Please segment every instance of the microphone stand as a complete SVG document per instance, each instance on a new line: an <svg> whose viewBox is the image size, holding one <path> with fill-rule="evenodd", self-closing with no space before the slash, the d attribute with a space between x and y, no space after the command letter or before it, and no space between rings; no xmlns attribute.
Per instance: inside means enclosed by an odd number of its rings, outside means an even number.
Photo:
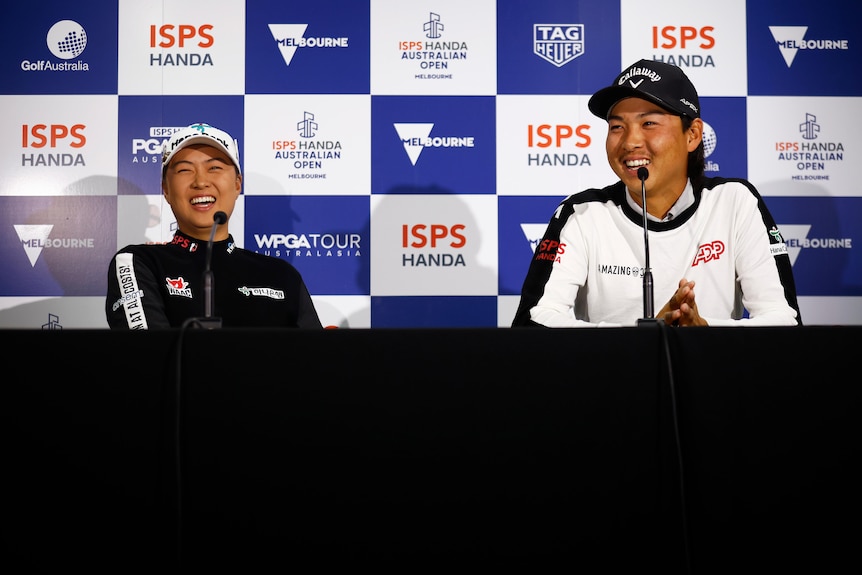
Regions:
<svg viewBox="0 0 862 575"><path fill-rule="evenodd" d="M216 232L218 225L224 224L227 220L226 213L219 211L214 214L214 224L211 229L211 233L207 245L205 268L203 274L204 308L204 317L196 319L196 323L201 327L207 329L215 329L223 327L221 318L214 317L214 279L213 272L211 268L211 262L215 232Z"/></svg>
<svg viewBox="0 0 862 575"><path fill-rule="evenodd" d="M648 236L648 224L645 182L649 175L647 168L642 166L638 168L637 175L641 182L642 207L645 256L645 264L643 278L643 303L644 317L637 320L638 326L655 324L657 320L654 316L654 306L653 279L650 264L650 254Z"/></svg>

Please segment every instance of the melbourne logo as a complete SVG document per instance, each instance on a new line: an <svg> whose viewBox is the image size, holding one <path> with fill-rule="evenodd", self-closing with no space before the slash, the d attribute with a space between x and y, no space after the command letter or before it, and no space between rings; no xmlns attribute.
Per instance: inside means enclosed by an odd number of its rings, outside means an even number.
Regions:
<svg viewBox="0 0 862 575"><path fill-rule="evenodd" d="M35 225L13 225L23 248L33 268L45 248L54 249L91 249L95 247L95 238L51 238L50 235L53 229L53 224L39 224Z"/></svg>
<svg viewBox="0 0 862 575"><path fill-rule="evenodd" d="M533 53L557 67L561 67L585 53L584 34L584 24L533 24Z"/></svg>
<svg viewBox="0 0 862 575"><path fill-rule="evenodd" d="M48 31L46 41L49 50L53 56L63 61L61 62L42 60L31 61L26 59L21 62L21 69L25 71L89 71L88 63L77 59L84 51L87 45L87 34L83 27L75 21L69 20L63 20L55 23Z"/></svg>
<svg viewBox="0 0 862 575"><path fill-rule="evenodd" d="M836 50L849 50L849 41L845 39L829 40L805 40L808 26L769 26L770 31L788 68L790 68L799 50L819 51Z"/></svg>
<svg viewBox="0 0 862 575"><path fill-rule="evenodd" d="M309 24L268 24L269 29L275 43L279 50L286 65L289 66L298 48L349 48L349 37L303 37Z"/></svg>
<svg viewBox="0 0 862 575"><path fill-rule="evenodd" d="M447 136L443 137L437 136L431 137L430 133L434 126L434 123L394 123L394 127L411 162L415 166L421 154L426 147L433 148L460 148L464 147L471 148L475 146L474 137L470 136L462 137Z"/></svg>
<svg viewBox="0 0 862 575"><path fill-rule="evenodd" d="M792 266L795 263L803 248L807 250L852 250L852 237L831 237L827 236L815 237L809 237L812 226L811 224L798 224L796 225L781 225L781 235L784 239L784 244L786 251L790 258Z"/></svg>

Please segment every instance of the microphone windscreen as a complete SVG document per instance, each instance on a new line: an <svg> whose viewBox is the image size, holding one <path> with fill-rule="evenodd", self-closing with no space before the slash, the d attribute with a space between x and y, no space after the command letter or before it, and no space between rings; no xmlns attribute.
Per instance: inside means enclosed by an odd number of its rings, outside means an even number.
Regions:
<svg viewBox="0 0 862 575"><path fill-rule="evenodd" d="M638 168L637 173L638 177L641 181L645 181L649 177L649 173L646 167L642 166Z"/></svg>
<svg viewBox="0 0 862 575"><path fill-rule="evenodd" d="M227 215L222 211L217 211L214 215L214 222L219 225L226 223L227 219Z"/></svg>

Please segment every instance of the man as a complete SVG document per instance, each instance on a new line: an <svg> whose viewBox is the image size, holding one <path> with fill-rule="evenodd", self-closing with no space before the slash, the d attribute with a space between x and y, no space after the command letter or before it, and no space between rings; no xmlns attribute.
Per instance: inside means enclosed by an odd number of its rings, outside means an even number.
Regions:
<svg viewBox="0 0 862 575"><path fill-rule="evenodd" d="M214 322L203 322L201 318L217 318L224 327L268 326L273 327L323 328L307 288L299 272L289 262L236 247L227 227L242 187L237 141L225 132L207 124L194 124L175 133L163 146L161 189L176 218L178 228L171 242L157 245L129 245L117 252L109 264L106 314L109 326L114 329L145 329L179 327L190 325L213 326ZM207 247L216 219L225 219L216 227L210 265L213 277L212 310L205 310L204 274L207 267Z"/></svg>
<svg viewBox="0 0 862 575"><path fill-rule="evenodd" d="M591 189L572 195L559 204L535 253L526 277L512 326L580 327L585 326L634 326L645 314L649 290L645 285L645 242L650 246L649 272L654 269L652 291L660 307L654 318L678 326L802 325L790 260L782 237L761 196L750 182L742 179L704 177L703 124L698 94L687 76L677 66L642 59L619 74L613 84L596 92L587 103L592 113L608 122L606 149L608 162L620 181L602 189ZM643 230L642 184L645 188L648 233Z"/></svg>

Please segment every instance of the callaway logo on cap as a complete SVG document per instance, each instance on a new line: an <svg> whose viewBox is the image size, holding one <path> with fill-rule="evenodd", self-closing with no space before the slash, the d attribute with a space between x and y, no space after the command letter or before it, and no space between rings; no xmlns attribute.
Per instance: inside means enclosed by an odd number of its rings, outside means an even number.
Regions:
<svg viewBox="0 0 862 575"><path fill-rule="evenodd" d="M225 152L235 165L238 173L241 173L239 158L238 142L226 132L205 123L196 123L174 133L169 140L165 142L162 152L162 176L164 177L165 171L172 157L180 150L190 145L201 144L212 146L220 149Z"/></svg>
<svg viewBox="0 0 862 575"><path fill-rule="evenodd" d="M636 97L651 101L673 113L693 118L700 117L700 108L698 94L692 83L680 68L663 62L648 60L640 60L620 73L611 86L601 89L590 98L588 105L591 112L597 116L606 120L611 109L616 103L625 98Z"/></svg>

